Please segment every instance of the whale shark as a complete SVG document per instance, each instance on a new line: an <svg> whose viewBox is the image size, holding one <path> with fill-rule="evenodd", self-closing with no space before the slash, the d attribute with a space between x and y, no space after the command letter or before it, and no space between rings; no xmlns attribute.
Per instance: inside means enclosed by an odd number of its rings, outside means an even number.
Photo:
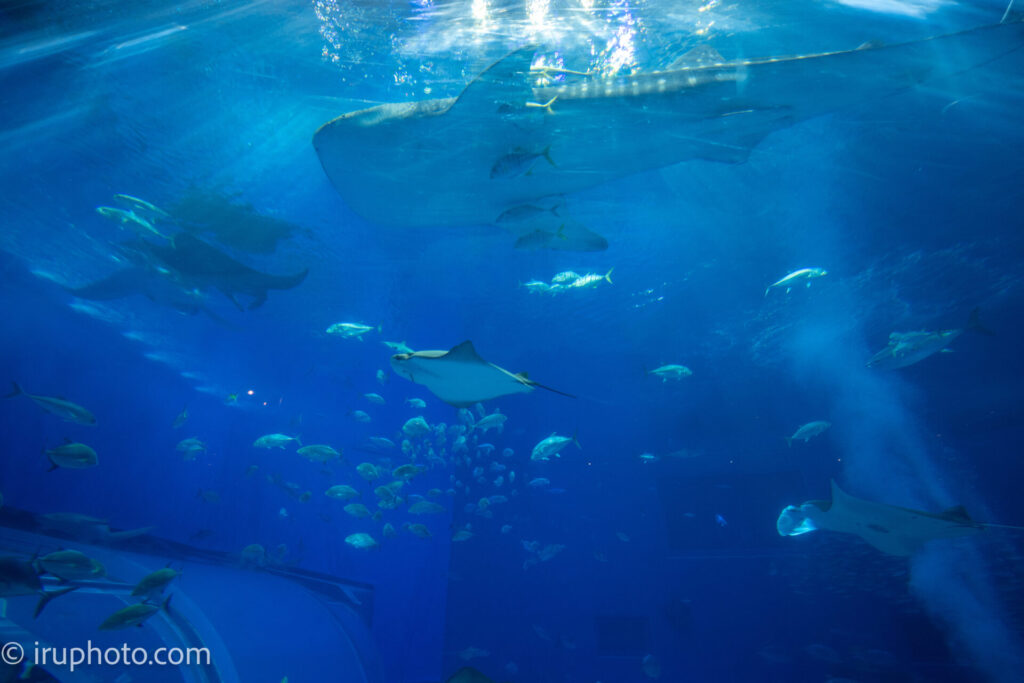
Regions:
<svg viewBox="0 0 1024 683"><path fill-rule="evenodd" d="M1011 53L1024 45L1024 24L1016 16L1001 23L899 44L866 43L854 48L822 53L727 60L706 45L666 69L615 78L563 72L565 81L553 86L538 78L550 71L530 68L538 47L528 46L512 52L473 79L458 96L379 105L343 114L321 126L312 139L326 176L352 209L373 223L406 227L497 225L505 212L640 172L696 159L734 165L746 161L754 148L771 133L809 119L905 91L921 83L960 73ZM543 232L556 235L560 221L549 215ZM520 240L534 232L528 226L517 234ZM527 240L545 246L544 234ZM516 171L495 174L495 167Z"/></svg>

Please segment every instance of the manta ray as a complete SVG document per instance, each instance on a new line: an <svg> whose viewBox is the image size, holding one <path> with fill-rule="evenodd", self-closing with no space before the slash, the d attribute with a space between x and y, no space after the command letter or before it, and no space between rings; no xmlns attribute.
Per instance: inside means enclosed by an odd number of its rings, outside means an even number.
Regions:
<svg viewBox="0 0 1024 683"><path fill-rule="evenodd" d="M76 288L70 287L62 287L66 292L80 299L99 301L113 300L140 295L157 304L169 307L183 314L192 315L202 312L223 325L227 323L205 305L205 296L200 292L185 286L171 273L147 267L135 266L114 272L108 276Z"/></svg>
<svg viewBox="0 0 1024 683"><path fill-rule="evenodd" d="M415 383L426 386L432 393L445 402L457 407L465 407L502 396L531 392L537 387L565 396L576 397L530 380L525 373L515 374L483 359L476 351L471 341L465 341L447 351L432 350L392 355L391 365L395 373Z"/></svg>
<svg viewBox="0 0 1024 683"><path fill-rule="evenodd" d="M1024 26L1018 18L1002 23L894 45L866 43L857 48L812 54L727 61L709 47L698 48L667 70L610 78L565 73L567 82L553 87L536 84L531 66L537 47L529 46L511 53L480 74L456 97L384 104L342 115L321 126L312 141L327 176L348 204L362 216L376 223L410 227L487 225L550 197L591 187L619 177L690 160L740 164L768 134L808 119L903 91L928 80L956 74L1011 53L1024 45ZM564 242L538 235L526 221L519 238L543 247ZM542 232L553 238L559 231L559 218L549 215Z"/></svg>
<svg viewBox="0 0 1024 683"><path fill-rule="evenodd" d="M929 541L973 535L989 527L1016 529L1021 528L973 521L961 505L938 513L933 513L870 501L854 497L841 490L834 479L831 483L832 501L812 500L798 506L786 506L777 520L777 532L783 536L795 536L819 529L855 534L875 548L885 553L898 556L910 556Z"/></svg>
<svg viewBox="0 0 1024 683"><path fill-rule="evenodd" d="M145 241L134 243L130 247L141 253L156 267L170 270L182 282L189 286L201 289L213 288L219 290L241 310L245 310L236 297L241 294L250 297L249 310L259 307L266 301L268 290L285 290L294 288L303 282L308 273L308 268L294 275L280 276L263 273L247 266L189 233L178 233L166 245Z"/></svg>

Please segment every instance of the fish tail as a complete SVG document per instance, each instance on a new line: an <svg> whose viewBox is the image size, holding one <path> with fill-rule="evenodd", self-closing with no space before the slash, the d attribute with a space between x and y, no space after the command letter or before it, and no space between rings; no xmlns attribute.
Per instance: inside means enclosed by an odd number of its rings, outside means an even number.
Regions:
<svg viewBox="0 0 1024 683"><path fill-rule="evenodd" d="M300 435L297 435L294 439L296 443L299 447L302 447L301 437L301 433Z"/></svg>
<svg viewBox="0 0 1024 683"><path fill-rule="evenodd" d="M971 312L966 328L975 332L988 336L994 336L994 332L988 328L981 322L979 308L974 308Z"/></svg>
<svg viewBox="0 0 1024 683"><path fill-rule="evenodd" d="M21 395L25 393L17 382L12 381L12 391L4 396L4 398L10 398Z"/></svg>
<svg viewBox="0 0 1024 683"><path fill-rule="evenodd" d="M557 166L550 155L550 145L543 150L542 155L552 167L557 168Z"/></svg>
<svg viewBox="0 0 1024 683"><path fill-rule="evenodd" d="M48 592L44 592L37 605L32 618L37 618L50 601L56 598L71 592L77 590L78 586L72 586Z"/></svg>
<svg viewBox="0 0 1024 683"><path fill-rule="evenodd" d="M553 205L549 210L553 215L557 217L561 217L559 213L558 214L558 209L560 205Z"/></svg>
<svg viewBox="0 0 1024 683"><path fill-rule="evenodd" d="M604 278L609 284L613 284L610 276L613 270L614 270L614 266L607 271L607 272L604 277Z"/></svg>
<svg viewBox="0 0 1024 683"><path fill-rule="evenodd" d="M787 443L787 447L790 447L791 449L792 442L792 438L790 437L785 437L786 443Z"/></svg>
<svg viewBox="0 0 1024 683"><path fill-rule="evenodd" d="M577 437L578 435L578 430L573 433L572 439L573 443L582 451L582 447Z"/></svg>

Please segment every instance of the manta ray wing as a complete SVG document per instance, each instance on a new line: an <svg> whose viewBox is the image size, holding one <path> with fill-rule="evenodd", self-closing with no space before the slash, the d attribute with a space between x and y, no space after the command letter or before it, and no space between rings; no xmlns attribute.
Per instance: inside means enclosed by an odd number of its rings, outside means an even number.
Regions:
<svg viewBox="0 0 1024 683"><path fill-rule="evenodd" d="M281 290L294 288L303 282L308 273L308 269L294 275L280 276L263 273L247 266L200 239L187 233L178 233L169 245L145 244L146 251L164 266L175 272L183 281L193 283L200 287L210 287L219 290L242 311L244 307L237 301L237 294L253 297L248 309L257 308L266 301L268 290L274 289Z"/></svg>
<svg viewBox="0 0 1024 683"><path fill-rule="evenodd" d="M910 556L926 543L933 540L966 536L980 531L983 527L970 519L962 508L937 514L859 499L841 490L837 483L832 480L832 503L830 509L824 513L825 528L855 534L877 549L888 554L903 556Z"/></svg>
<svg viewBox="0 0 1024 683"><path fill-rule="evenodd" d="M538 387L567 396L572 396L532 381L522 374L514 374L482 358L475 349L471 341L465 341L446 352L438 351L421 351L410 354L397 354L391 361L398 371L412 381L423 385L445 402L457 407L464 407L503 396L520 393L528 393Z"/></svg>

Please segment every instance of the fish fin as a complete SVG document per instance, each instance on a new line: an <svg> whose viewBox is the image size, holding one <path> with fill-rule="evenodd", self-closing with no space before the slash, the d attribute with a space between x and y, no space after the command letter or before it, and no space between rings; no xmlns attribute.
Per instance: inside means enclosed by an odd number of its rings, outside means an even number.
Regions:
<svg viewBox="0 0 1024 683"><path fill-rule="evenodd" d="M475 348L470 340L466 340L450 349L443 357L449 360L457 360L465 362L487 362L476 352Z"/></svg>
<svg viewBox="0 0 1024 683"><path fill-rule="evenodd" d="M792 289L791 287L787 287L786 291L786 295L787 294L791 293Z"/></svg>
<svg viewBox="0 0 1024 683"><path fill-rule="evenodd" d="M769 288L766 288L764 296L767 297L767 296L771 289L771 286L767 287Z"/></svg>
<svg viewBox="0 0 1024 683"><path fill-rule="evenodd" d="M64 588L48 592L44 592L37 605L33 614L33 618L37 618L48 604L54 599L78 589L78 586L71 586Z"/></svg>
<svg viewBox="0 0 1024 683"><path fill-rule="evenodd" d="M610 276L613 270L614 270L614 266L607 271L607 272L604 277L604 278L609 284L613 284L612 280Z"/></svg>
<svg viewBox="0 0 1024 683"><path fill-rule="evenodd" d="M550 145L543 150L542 155L548 162L553 168L558 168L552 159L550 155Z"/></svg>
<svg viewBox="0 0 1024 683"><path fill-rule="evenodd" d="M59 466L51 460L51 464L47 471L50 472L59 469Z"/></svg>
<svg viewBox="0 0 1024 683"><path fill-rule="evenodd" d="M4 398L11 398L25 393L17 382L12 381L12 391L4 396Z"/></svg>
<svg viewBox="0 0 1024 683"><path fill-rule="evenodd" d="M966 329L988 336L994 336L994 332L983 325L980 318L979 308L974 308L971 312Z"/></svg>

